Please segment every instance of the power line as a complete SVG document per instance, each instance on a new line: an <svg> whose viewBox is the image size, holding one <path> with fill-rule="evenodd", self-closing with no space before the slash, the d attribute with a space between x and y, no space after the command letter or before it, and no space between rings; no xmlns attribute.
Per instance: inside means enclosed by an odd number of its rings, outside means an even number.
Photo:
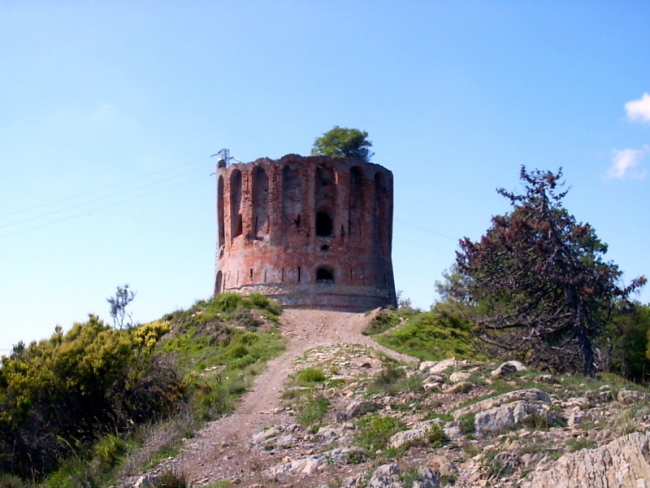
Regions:
<svg viewBox="0 0 650 488"><path fill-rule="evenodd" d="M133 201L158 193L203 179L205 175L200 177L153 191L145 194L136 196L132 198L115 202L111 204L84 211L70 216L25 229L8 234L0 235L0 239L6 238L30 231L35 230L69 220L95 212Z"/></svg>
<svg viewBox="0 0 650 488"><path fill-rule="evenodd" d="M17 221L8 223L0 226L1 229L18 225L24 224L24 223L72 210L121 195L141 190L141 189L156 185L160 183L202 170L204 168L197 168L190 171L158 180L150 183L101 197L95 199L54 210ZM115 185L111 185L107 188L118 186L117 184ZM43 207L44 205L38 206ZM98 191L93 192L97 193Z"/></svg>
<svg viewBox="0 0 650 488"><path fill-rule="evenodd" d="M2 219L15 215L28 212L37 209L57 204L63 202L79 198L88 195L105 191L112 188L125 185L129 183L143 179L155 175L169 171L201 161L207 160L211 157L202 157L197 159L174 166L145 174L127 180L123 180L117 183L98 188L74 195L62 198L23 209L0 215L0 219Z"/></svg>
<svg viewBox="0 0 650 488"><path fill-rule="evenodd" d="M399 237L395 237L394 235L394 240L396 240L404 242L421 247L427 249L432 250L437 252L446 253L448 252L448 250L444 250L429 246L428 245L417 242L412 241Z"/></svg>
<svg viewBox="0 0 650 488"><path fill-rule="evenodd" d="M437 232L431 230L402 220L396 219L394 219L395 222L400 223L407 226L424 232L451 240L458 241L458 237L453 237Z"/></svg>

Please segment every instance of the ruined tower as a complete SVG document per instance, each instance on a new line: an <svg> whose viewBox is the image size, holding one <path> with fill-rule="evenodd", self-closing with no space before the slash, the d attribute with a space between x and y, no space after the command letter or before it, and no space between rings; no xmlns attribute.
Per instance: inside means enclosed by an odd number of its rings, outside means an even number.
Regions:
<svg viewBox="0 0 650 488"><path fill-rule="evenodd" d="M250 163L228 164L228 160L219 162L217 173L217 212L218 228L215 294L231 291L244 294L260 293L277 300L282 306L359 312L386 305L396 305L396 299L391 257L393 201L393 181L391 172L379 165L356 160L323 156L304 157L297 155L287 155L278 160L263 158Z"/></svg>

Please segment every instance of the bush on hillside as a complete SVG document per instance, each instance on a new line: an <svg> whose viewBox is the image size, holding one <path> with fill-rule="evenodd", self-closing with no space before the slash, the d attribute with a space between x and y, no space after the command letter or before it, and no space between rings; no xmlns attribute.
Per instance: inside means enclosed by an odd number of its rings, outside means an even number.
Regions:
<svg viewBox="0 0 650 488"><path fill-rule="evenodd" d="M87 323L74 325L65 335L59 326L50 339L32 343L29 347L17 347L11 356L3 358L0 370L0 470L26 477L39 477L56 467L60 460L83 448L109 432L128 430L138 423L169 413L184 396L184 385L170 361L151 354L152 346L169 328L169 324L159 323L150 324L129 331L113 329L91 314Z"/></svg>
<svg viewBox="0 0 650 488"><path fill-rule="evenodd" d="M637 303L626 313L615 314L607 329L606 340L601 341L602 350L609 350L609 369L629 380L642 384L647 384L650 380L650 305L642 305Z"/></svg>

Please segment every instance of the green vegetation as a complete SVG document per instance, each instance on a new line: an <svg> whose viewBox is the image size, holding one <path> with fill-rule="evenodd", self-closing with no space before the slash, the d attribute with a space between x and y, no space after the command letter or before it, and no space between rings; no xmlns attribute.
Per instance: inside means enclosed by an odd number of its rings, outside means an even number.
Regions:
<svg viewBox="0 0 650 488"><path fill-rule="evenodd" d="M566 442L567 447L569 452L575 452L579 451L583 449L593 449L599 446L597 444L595 441L591 440L583 436L579 436L581 437L568 439Z"/></svg>
<svg viewBox="0 0 650 488"><path fill-rule="evenodd" d="M315 140L311 153L313 155L320 155L340 157L357 159L363 161L369 162L373 155L368 148L372 146L372 141L367 140L368 133L357 129L341 128L336 126Z"/></svg>
<svg viewBox="0 0 650 488"><path fill-rule="evenodd" d="M467 237L461 240L455 263L454 281L447 287L448 297L466 306L466 311L476 326L484 348L491 356L522 358L527 364L563 372L580 372L593 377L597 369L597 340L603 333L612 313L624 309L631 293L645 284L646 278L639 277L623 288L620 282L623 273L615 264L604 259L607 248L589 224L580 223L562 206L566 191L560 191L562 172L538 171L529 172L522 165L520 175L525 191L521 195L501 189L497 192L508 199L513 208L510 213L493 217L491 226L480 240L475 243Z"/></svg>
<svg viewBox="0 0 650 488"><path fill-rule="evenodd" d="M455 357L459 359L477 357L477 352L474 346L474 339L470 322L462 317L453 307L443 303L435 305L431 311L413 314L405 322L386 334L374 337L380 344L398 351L418 358L422 360L439 360L451 357Z"/></svg>
<svg viewBox="0 0 650 488"><path fill-rule="evenodd" d="M74 325L66 334L58 326L51 338L26 346L20 342L9 357L3 358L0 372L0 486L28 486L40 482L47 487L105 486L113 481L129 453L130 470L147 468L178 450L182 438L192 434L199 422L223 415L234 407L236 398L247 389L255 375L260 373L266 360L280 353L283 348L281 336L275 326L281 309L261 295L243 296L223 294L206 301L200 301L188 310L168 314L161 320L136 327L113 329L92 315L86 323ZM172 481L161 486L185 486Z"/></svg>
<svg viewBox="0 0 650 488"><path fill-rule="evenodd" d="M398 419L391 417L385 417L375 414L371 414L362 418L356 422L358 432L356 441L359 446L367 450L372 454L379 450L386 448L391 437L396 433L406 428L406 424Z"/></svg>
<svg viewBox="0 0 650 488"><path fill-rule="evenodd" d="M368 393L380 393L392 396L398 395L400 393L404 392L423 393L422 381L415 376L407 377L404 369L391 360L387 360L383 368L375 377L368 387Z"/></svg>
<svg viewBox="0 0 650 488"><path fill-rule="evenodd" d="M328 411L330 402L323 394L317 393L311 395L300 403L298 407L297 417L298 423L304 426L309 426L321 421Z"/></svg>
<svg viewBox="0 0 650 488"><path fill-rule="evenodd" d="M431 447L436 448L442 446L448 439L441 425L437 424L433 424L427 432L426 438L428 442Z"/></svg>
<svg viewBox="0 0 650 488"><path fill-rule="evenodd" d="M190 485L187 480L187 476L183 473L178 472L174 471L165 471L154 481L154 488L186 488Z"/></svg>
<svg viewBox="0 0 650 488"><path fill-rule="evenodd" d="M324 382L327 378L324 372L320 369L312 367L308 367L301 370L296 374L296 380L299 385L306 386L313 386L314 384Z"/></svg>
<svg viewBox="0 0 650 488"><path fill-rule="evenodd" d="M185 400L186 385L167 358L152 354L152 345L170 328L168 323L155 323L128 331L114 330L94 316L90 316L88 322L74 325L65 335L59 326L50 339L15 349L11 356L3 358L0 375L0 469L26 477L39 476L51 470L72 452L83 450L111 430L126 431L130 425L142 423L145 419L167 416L173 411L176 404Z"/></svg>
<svg viewBox="0 0 650 488"><path fill-rule="evenodd" d="M400 324L400 318L398 311L390 309L381 309L371 321L367 329L363 331L363 334L371 336L380 334Z"/></svg>
<svg viewBox="0 0 650 488"><path fill-rule="evenodd" d="M475 413L469 413L464 415L463 415L458 419L460 431L464 434L472 434L475 429Z"/></svg>
<svg viewBox="0 0 650 488"><path fill-rule="evenodd" d="M608 326L605 334L601 337L599 344L602 349L610 351L610 361L608 365L609 369L627 379L646 385L650 380L650 305L643 305L635 302L630 308L620 313L615 314Z"/></svg>

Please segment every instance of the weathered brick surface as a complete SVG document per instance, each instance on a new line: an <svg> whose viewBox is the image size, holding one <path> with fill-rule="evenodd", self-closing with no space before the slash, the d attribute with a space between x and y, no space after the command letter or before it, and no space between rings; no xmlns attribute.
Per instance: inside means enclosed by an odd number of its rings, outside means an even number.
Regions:
<svg viewBox="0 0 650 488"><path fill-rule="evenodd" d="M259 291L286 306L351 311L362 311L385 305L395 305L396 300L391 255L393 199L393 184L392 173L379 165L348 159L319 156L309 157L288 155L276 161L264 158L245 164L220 165L217 172L217 210L218 228L215 294L230 291L246 294Z"/></svg>

